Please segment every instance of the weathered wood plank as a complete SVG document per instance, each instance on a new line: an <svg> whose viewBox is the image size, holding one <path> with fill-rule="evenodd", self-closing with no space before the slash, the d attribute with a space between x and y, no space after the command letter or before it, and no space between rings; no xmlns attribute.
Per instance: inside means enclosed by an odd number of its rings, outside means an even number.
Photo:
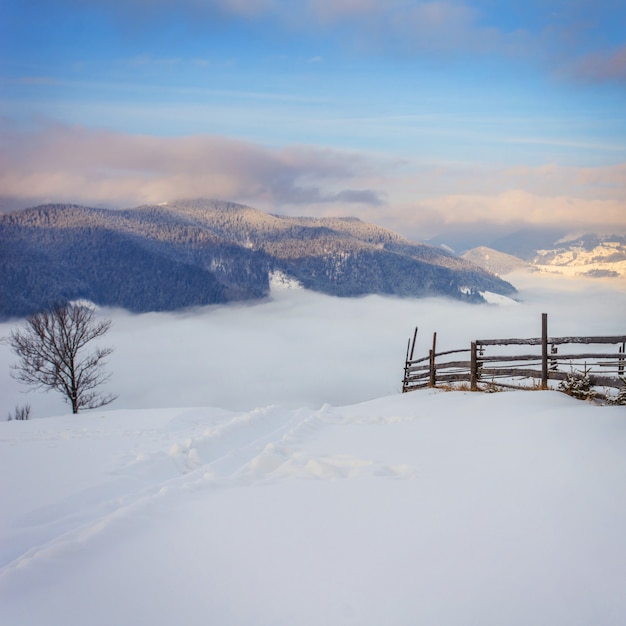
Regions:
<svg viewBox="0 0 626 626"><path fill-rule="evenodd" d="M626 341L626 336L598 336L596 337L549 337L548 343L557 345L569 343L588 344L617 344Z"/></svg>
<svg viewBox="0 0 626 626"><path fill-rule="evenodd" d="M471 342L470 367L470 387L472 391L477 391L478 370L477 347L476 342Z"/></svg>
<svg viewBox="0 0 626 626"><path fill-rule="evenodd" d="M550 354L547 361L550 363L568 364L570 361L588 359L598 360L613 359L613 363L617 366L622 355L611 353L580 353L578 354ZM541 356L537 354L533 355L526 354L524 355L510 355L488 356L477 356L478 363L499 362L532 361L541 361Z"/></svg>
<svg viewBox="0 0 626 626"><path fill-rule="evenodd" d="M452 354L467 353L471 351L468 349L458 349L456 350L450 350L436 353L434 357L439 357L448 355Z"/></svg>
<svg viewBox="0 0 626 626"><path fill-rule="evenodd" d="M433 387L436 385L436 372L435 365L436 353L436 349L437 333L434 331L433 338L432 348L430 352L430 386Z"/></svg>
<svg viewBox="0 0 626 626"><path fill-rule="evenodd" d="M541 345L541 338L530 338L526 339L514 338L509 338L507 339L479 339L475 341L478 346L499 345Z"/></svg>
<svg viewBox="0 0 626 626"><path fill-rule="evenodd" d="M524 377L541 379L541 369L514 368L508 367L506 368L483 368L480 372L480 380L483 381L488 378L497 376L512 377Z"/></svg>
<svg viewBox="0 0 626 626"><path fill-rule="evenodd" d="M541 354L535 354L533 355L516 355L518 356L511 355L489 356L478 356L477 359L478 363L495 362L503 362L526 361L541 361Z"/></svg>
<svg viewBox="0 0 626 626"><path fill-rule="evenodd" d="M424 384L415 384L407 385L405 389L406 389L406 392L414 391L420 389L428 388L428 384Z"/></svg>
<svg viewBox="0 0 626 626"><path fill-rule="evenodd" d="M542 360L541 367L542 365L541 385L542 389L547 389L548 375L548 328L547 313L542 313L542 342L541 346L542 352Z"/></svg>
<svg viewBox="0 0 626 626"><path fill-rule="evenodd" d="M431 356L428 356L417 359L407 361L407 365L411 366L415 364L427 361L429 361L430 357Z"/></svg>
<svg viewBox="0 0 626 626"><path fill-rule="evenodd" d="M581 353L577 354L556 354L550 355L549 360L560 362L566 362L574 360L591 359L597 360L608 359L615 359L616 366L622 354L614 353Z"/></svg>
<svg viewBox="0 0 626 626"><path fill-rule="evenodd" d="M596 337L548 337L548 344L558 345L571 343L574 344L617 344L626 341L626 336L598 336ZM480 339L476 340L477 346L499 345L541 345L541 338L508 338L506 339Z"/></svg>
<svg viewBox="0 0 626 626"><path fill-rule="evenodd" d="M465 373L449 374L440 374L438 371L437 376L437 383L446 382L470 382L469 376L469 372Z"/></svg>
<svg viewBox="0 0 626 626"><path fill-rule="evenodd" d="M444 369L459 368L464 368L469 370L470 366L470 361L453 361L451 362L436 362L436 368L437 372L438 372Z"/></svg>
<svg viewBox="0 0 626 626"><path fill-rule="evenodd" d="M410 354L407 360L412 360L413 358L417 335L418 331L418 327L416 326L414 331L413 338L410 351Z"/></svg>

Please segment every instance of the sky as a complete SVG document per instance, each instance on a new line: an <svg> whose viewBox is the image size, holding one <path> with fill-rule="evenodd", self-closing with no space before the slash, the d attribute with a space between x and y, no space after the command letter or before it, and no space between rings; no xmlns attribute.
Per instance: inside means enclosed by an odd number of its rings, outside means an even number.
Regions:
<svg viewBox="0 0 626 626"><path fill-rule="evenodd" d="M461 0L447 2L348 0L5 0L0 8L0 207L5 212L45 202L74 202L91 206L124 207L190 197L236 200L274 213L297 215L351 215L386 226L419 241L453 230L510 232L524 226L565 226L574 230L626 232L626 4L621 0L529 0L525 1Z"/></svg>

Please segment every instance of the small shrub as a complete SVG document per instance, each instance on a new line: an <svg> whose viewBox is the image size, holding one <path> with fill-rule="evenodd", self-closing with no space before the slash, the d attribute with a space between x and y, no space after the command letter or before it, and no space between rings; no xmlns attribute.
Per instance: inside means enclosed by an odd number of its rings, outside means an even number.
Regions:
<svg viewBox="0 0 626 626"><path fill-rule="evenodd" d="M559 390L577 399L586 400L592 399L596 395L589 377L589 371L586 366L583 372L572 370L567 376L567 378L559 383Z"/></svg>
<svg viewBox="0 0 626 626"><path fill-rule="evenodd" d="M8 418L8 422L13 420L22 421L30 419L31 409L31 405L27 404L23 406L16 406L14 414L9 413Z"/></svg>
<svg viewBox="0 0 626 626"><path fill-rule="evenodd" d="M613 405L626 405L626 378L620 377L622 384L618 392L617 396L616 396L608 401L608 404Z"/></svg>
<svg viewBox="0 0 626 626"><path fill-rule="evenodd" d="M483 388L482 390L486 393L496 393L501 391L501 388L498 387L493 378L491 381L486 383Z"/></svg>

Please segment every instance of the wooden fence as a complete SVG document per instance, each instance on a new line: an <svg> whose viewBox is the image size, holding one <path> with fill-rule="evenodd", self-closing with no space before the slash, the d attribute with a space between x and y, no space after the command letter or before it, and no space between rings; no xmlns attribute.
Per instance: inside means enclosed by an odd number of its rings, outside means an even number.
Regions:
<svg viewBox="0 0 626 626"><path fill-rule="evenodd" d="M586 374L593 386L620 388L623 383L626 361L626 336L564 337L548 337L547 314L542 314L542 336L537 338L483 339L472 341L469 349L450 350L441 352L436 352L437 332L433 336L433 342L428 356L413 359L417 333L417 327L412 338L408 342L402 389L403 393L426 387L435 387L439 384L456 385L467 383L471 390L477 390L486 385L500 387L522 388L535 387L548 390L550 381L564 381L571 372L580 375ZM524 347L524 352L512 353L511 346ZM611 352L605 352L607 346L617 346Z"/></svg>

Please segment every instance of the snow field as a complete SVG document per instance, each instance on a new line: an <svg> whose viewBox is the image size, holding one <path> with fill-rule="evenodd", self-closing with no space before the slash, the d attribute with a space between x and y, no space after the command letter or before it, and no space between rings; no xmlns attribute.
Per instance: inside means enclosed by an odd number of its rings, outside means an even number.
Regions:
<svg viewBox="0 0 626 626"><path fill-rule="evenodd" d="M0 605L7 624L62 626L126 624L313 625L508 624L618 625L626 614L626 498L626 415L623 407L597 407L552 391L479 394L420 391L344 407L287 409L275 406L237 413L213 408L101 411L50 419L0 423L0 471L3 499L0 517Z"/></svg>

